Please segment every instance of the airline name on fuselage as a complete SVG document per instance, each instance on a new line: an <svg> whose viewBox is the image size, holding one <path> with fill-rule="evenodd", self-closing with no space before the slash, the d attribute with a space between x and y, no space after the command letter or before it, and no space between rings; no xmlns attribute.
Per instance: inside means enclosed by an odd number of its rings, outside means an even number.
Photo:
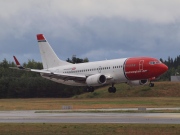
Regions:
<svg viewBox="0 0 180 135"><path fill-rule="evenodd" d="M67 71L68 70L76 70L76 67L72 67L72 68L63 69Z"/></svg>
<svg viewBox="0 0 180 135"><path fill-rule="evenodd" d="M148 71L146 70L138 70L134 71L131 71L125 72L126 74L137 73L144 73Z"/></svg>

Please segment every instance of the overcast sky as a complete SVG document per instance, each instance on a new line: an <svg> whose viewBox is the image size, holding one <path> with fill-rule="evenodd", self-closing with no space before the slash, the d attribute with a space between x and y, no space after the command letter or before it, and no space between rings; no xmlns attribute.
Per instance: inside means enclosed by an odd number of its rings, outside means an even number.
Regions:
<svg viewBox="0 0 180 135"><path fill-rule="evenodd" d="M180 54L180 0L0 0L0 62L5 58L9 61L13 61L12 55L16 55L21 62L26 62L30 59L34 59L36 61L41 61L38 45L36 38L36 34L43 33L48 41L59 57L63 60L70 58L74 55L80 58L87 58L91 61L139 56L151 56L151 57L167 59L168 56L175 57Z"/></svg>

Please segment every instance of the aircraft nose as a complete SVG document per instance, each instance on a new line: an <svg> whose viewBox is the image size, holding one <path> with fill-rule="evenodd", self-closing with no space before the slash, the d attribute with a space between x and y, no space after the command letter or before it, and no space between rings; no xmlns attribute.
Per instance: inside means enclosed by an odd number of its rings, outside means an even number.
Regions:
<svg viewBox="0 0 180 135"><path fill-rule="evenodd" d="M167 71L168 69L168 67L164 64L162 64L161 67L161 69L163 73Z"/></svg>

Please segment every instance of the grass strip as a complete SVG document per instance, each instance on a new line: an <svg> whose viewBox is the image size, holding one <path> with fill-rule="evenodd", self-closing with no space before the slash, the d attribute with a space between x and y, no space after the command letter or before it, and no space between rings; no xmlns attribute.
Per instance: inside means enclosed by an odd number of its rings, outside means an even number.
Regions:
<svg viewBox="0 0 180 135"><path fill-rule="evenodd" d="M33 135L82 135L107 135L111 134L116 135L122 134L129 135L148 135L152 134L167 135L179 135L180 133L180 125L172 124L54 124L48 123L32 124L20 123L22 124L8 123L1 123L0 126L0 135Z"/></svg>
<svg viewBox="0 0 180 135"><path fill-rule="evenodd" d="M83 99L72 99L68 98L68 99L48 98L43 98L23 99L0 99L0 111L7 110L58 110L62 109L62 106L72 106L73 109L85 109L114 108L137 108L141 107L150 108L160 108L166 107L164 108L173 107L179 107L180 105L180 97L122 97L120 98L103 98Z"/></svg>

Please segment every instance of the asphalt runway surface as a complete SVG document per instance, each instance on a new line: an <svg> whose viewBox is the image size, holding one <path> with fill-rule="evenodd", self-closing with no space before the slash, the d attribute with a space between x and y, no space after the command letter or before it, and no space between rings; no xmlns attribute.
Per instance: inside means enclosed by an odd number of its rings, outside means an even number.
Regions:
<svg viewBox="0 0 180 135"><path fill-rule="evenodd" d="M49 113L45 112L41 113L37 113L37 111L33 110L35 111L0 111L0 123L140 123L159 124L180 124L180 113L106 113L97 113L81 112L73 113L75 112L66 113L62 112L58 113L52 113L54 112Z"/></svg>

